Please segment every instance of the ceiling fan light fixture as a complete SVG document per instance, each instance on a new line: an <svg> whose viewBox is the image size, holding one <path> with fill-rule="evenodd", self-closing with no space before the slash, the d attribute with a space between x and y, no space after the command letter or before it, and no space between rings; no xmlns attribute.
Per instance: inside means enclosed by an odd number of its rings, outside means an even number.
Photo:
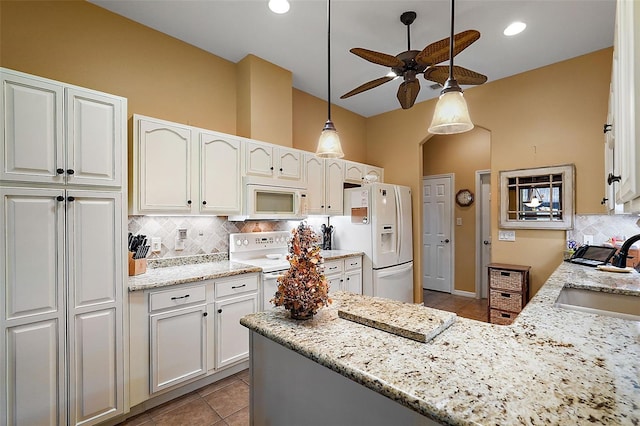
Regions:
<svg viewBox="0 0 640 426"><path fill-rule="evenodd" d="M526 27L526 23L520 22L519 20L508 25L502 33L506 36L511 36L516 35L522 32Z"/></svg>
<svg viewBox="0 0 640 426"><path fill-rule="evenodd" d="M288 0L269 0L268 5L269 9L273 12L277 14L283 14L288 12L290 8L290 4L289 4Z"/></svg>

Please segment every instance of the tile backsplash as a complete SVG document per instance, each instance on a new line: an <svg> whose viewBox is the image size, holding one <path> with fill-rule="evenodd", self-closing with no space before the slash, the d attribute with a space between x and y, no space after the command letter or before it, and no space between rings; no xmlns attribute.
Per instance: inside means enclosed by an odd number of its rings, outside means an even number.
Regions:
<svg viewBox="0 0 640 426"><path fill-rule="evenodd" d="M300 221L259 221L237 222L228 221L226 217L206 216L197 217L183 216L128 216L128 231L134 234L143 234L147 236L150 245L152 236L161 238L162 247L160 253L153 253L149 255L149 259L169 258L183 256L189 256L205 254L228 254L229 234L243 232L288 231L297 226ZM176 239L178 235L178 229L187 229L187 236L183 250L176 250ZM318 232L320 225L327 222L325 217L310 217L305 221Z"/></svg>
<svg viewBox="0 0 640 426"><path fill-rule="evenodd" d="M637 215L576 215L575 220L574 229L567 231L567 240L573 240L580 244L583 244L585 235L589 235L593 236L593 245L600 245L608 240L612 237L619 239L624 239L640 233L640 227L638 223L640 219Z"/></svg>

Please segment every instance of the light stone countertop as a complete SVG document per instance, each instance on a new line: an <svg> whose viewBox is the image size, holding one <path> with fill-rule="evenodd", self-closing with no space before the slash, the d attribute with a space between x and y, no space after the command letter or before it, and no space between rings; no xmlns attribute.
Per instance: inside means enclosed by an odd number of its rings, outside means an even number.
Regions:
<svg viewBox="0 0 640 426"><path fill-rule="evenodd" d="M129 291L136 291L194 282L256 272L262 272L262 268L226 260L204 262L201 255L190 257L163 259L162 262L173 266L150 268L143 274L128 277L128 285ZM333 260L363 255L363 252L340 250L326 250L321 252L325 260ZM196 260L201 263L188 263Z"/></svg>
<svg viewBox="0 0 640 426"><path fill-rule="evenodd" d="M534 425L545 424L560 425L605 424L640 425L640 322L619 319L557 308L553 305L563 285L640 296L640 274L614 274L563 262L510 326L494 325L458 317L454 323L428 343L422 343L339 318L337 312L342 303L354 303L354 299L366 297L345 293L332 293L333 304L308 321L292 321L282 308L246 316L240 321L246 327L422 414L445 424L460 425Z"/></svg>

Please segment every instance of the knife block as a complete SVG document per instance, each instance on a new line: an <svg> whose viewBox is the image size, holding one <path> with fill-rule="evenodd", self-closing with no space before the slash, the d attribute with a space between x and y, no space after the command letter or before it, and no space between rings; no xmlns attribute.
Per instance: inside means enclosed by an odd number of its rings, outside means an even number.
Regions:
<svg viewBox="0 0 640 426"><path fill-rule="evenodd" d="M147 268L147 258L139 259L133 259L133 252L128 252L128 262L129 276L133 276L142 274L146 272Z"/></svg>

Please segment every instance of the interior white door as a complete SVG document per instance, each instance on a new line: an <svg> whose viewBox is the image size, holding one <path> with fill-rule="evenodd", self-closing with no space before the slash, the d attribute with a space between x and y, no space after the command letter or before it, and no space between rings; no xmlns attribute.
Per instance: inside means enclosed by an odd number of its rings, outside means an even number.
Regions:
<svg viewBox="0 0 640 426"><path fill-rule="evenodd" d="M491 212L490 203L491 199L490 182L490 173L481 174L481 195L480 199L481 217L481 241L477 242L480 244L481 262L481 279L480 298L488 298L488 271L487 266L491 261L491 233L490 216Z"/></svg>
<svg viewBox="0 0 640 426"><path fill-rule="evenodd" d="M434 290L451 293L452 289L452 275L453 261L451 240L452 236L452 213L451 176L425 177L423 183L423 289Z"/></svg>

